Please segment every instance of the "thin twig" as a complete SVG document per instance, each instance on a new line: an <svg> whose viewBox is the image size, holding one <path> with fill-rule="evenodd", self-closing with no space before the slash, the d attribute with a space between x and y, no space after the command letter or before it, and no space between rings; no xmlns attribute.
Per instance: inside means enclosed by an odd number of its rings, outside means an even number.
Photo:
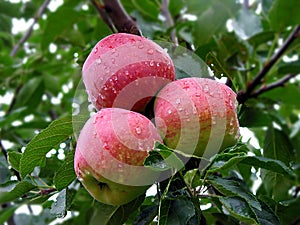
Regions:
<svg viewBox="0 0 300 225"><path fill-rule="evenodd" d="M262 69L257 75L248 85L246 91L240 91L237 96L237 101L238 99L239 104L243 104L245 102L250 98L252 93L256 87L260 84L262 80L274 65L281 57L294 40L299 37L300 27L300 25L298 25L289 36L287 39L278 51L278 52L273 55L269 62L265 63L265 65Z"/></svg>
<svg viewBox="0 0 300 225"><path fill-rule="evenodd" d="M164 16L166 20L166 24L168 28L172 28L174 26L174 22L169 10L169 0L162 0L161 12L163 16ZM178 39L176 35L176 30L174 29L171 30L170 38L173 43L177 46L178 44Z"/></svg>
<svg viewBox="0 0 300 225"><path fill-rule="evenodd" d="M108 24L108 25L112 30L112 25L119 32L135 34L140 36L142 35L140 30L137 25L137 24L126 12L119 0L102 0L103 4L104 5L98 4L94 4L94 5L97 9L101 17L104 18L104 22ZM104 7L105 13L104 15L103 7ZM112 31L115 32L114 28ZM101 6L100 8L98 7Z"/></svg>
<svg viewBox="0 0 300 225"><path fill-rule="evenodd" d="M299 74L291 74L287 75L277 81L274 82L266 86L264 86L259 89L250 95L251 98L257 97L258 96L265 92L266 92L278 87L283 87L285 84L287 82L294 77L298 75Z"/></svg>
<svg viewBox="0 0 300 225"><path fill-rule="evenodd" d="M10 54L10 56L14 57L22 45L27 41L31 34L33 30L34 25L38 22L40 18L45 11L51 0L45 0L44 2L39 9L35 17L33 22L29 28L24 35L13 48Z"/></svg>

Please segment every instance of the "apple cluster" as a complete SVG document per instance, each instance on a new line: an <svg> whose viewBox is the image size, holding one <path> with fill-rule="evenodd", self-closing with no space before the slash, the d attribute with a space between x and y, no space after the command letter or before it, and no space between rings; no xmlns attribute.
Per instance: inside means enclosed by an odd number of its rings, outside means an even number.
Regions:
<svg viewBox="0 0 300 225"><path fill-rule="evenodd" d="M239 126L236 114L236 94L227 86L212 79L192 77L176 80L175 68L171 58L165 50L149 39L131 34L117 33L109 36L99 41L87 58L83 66L82 73L83 81L90 101L98 111L89 118L81 131L77 141L74 163L74 167L78 178L91 195L100 202L112 205L121 205L129 202L146 191L150 185L154 183L158 176L157 173L143 166L144 161L157 142L162 143L187 155L209 158L223 149L236 143L239 133ZM154 113L154 120L147 116L147 109L150 105Z"/></svg>

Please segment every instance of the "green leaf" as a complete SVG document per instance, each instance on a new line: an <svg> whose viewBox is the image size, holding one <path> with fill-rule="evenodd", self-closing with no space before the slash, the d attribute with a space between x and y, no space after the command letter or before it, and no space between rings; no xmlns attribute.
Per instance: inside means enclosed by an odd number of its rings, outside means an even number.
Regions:
<svg viewBox="0 0 300 225"><path fill-rule="evenodd" d="M266 133L264 145L263 147L264 151L263 153L265 157L281 161L288 165L293 157L293 147L288 138L283 132L270 126L267 131Z"/></svg>
<svg viewBox="0 0 300 225"><path fill-rule="evenodd" d="M57 190L61 190L67 187L76 177L76 175L74 169L74 151L71 151L66 157L64 162L62 166L58 169L54 177L54 184Z"/></svg>
<svg viewBox="0 0 300 225"><path fill-rule="evenodd" d="M10 172L8 168L8 164L5 157L0 153L0 182L1 184L8 180L10 176Z"/></svg>
<svg viewBox="0 0 300 225"><path fill-rule="evenodd" d="M293 224L294 223L296 218L299 218L299 211L294 209L299 209L300 207L300 199L299 197L288 201L286 201L281 204L278 205L278 206L277 214L280 218L282 222L283 220L285 225Z"/></svg>
<svg viewBox="0 0 300 225"><path fill-rule="evenodd" d="M72 120L71 115L63 118L53 121L46 129L41 132L30 141L27 146L24 152L20 162L20 173L23 178L28 174L31 173L36 166L41 166L46 159L46 155L51 149L55 147L63 141L67 139L73 133L72 124Z"/></svg>
<svg viewBox="0 0 300 225"><path fill-rule="evenodd" d="M4 203L12 201L23 196L28 192L36 187L28 181L22 181L20 182L9 184L9 186L0 186L0 203ZM1 191L1 189L5 189L5 191Z"/></svg>
<svg viewBox="0 0 300 225"><path fill-rule="evenodd" d="M293 153L292 152L293 148L289 140L285 134L281 131L274 128L270 125L266 133L264 145L264 156L277 160L281 161L286 164L289 165L289 164L293 157ZM280 201L289 198L288 190L292 187L292 181L288 179L289 177L281 175L277 171L273 172L262 170L261 174L263 179L263 184L268 195L269 196L278 201Z"/></svg>
<svg viewBox="0 0 300 225"><path fill-rule="evenodd" d="M255 48L262 44L263 44L274 39L275 33L272 31L263 31L263 32L256 34L252 36L248 39L248 42Z"/></svg>
<svg viewBox="0 0 300 225"><path fill-rule="evenodd" d="M56 201L51 205L50 213L56 217L58 218L62 218L66 216L67 211L70 207L76 192L72 189L68 189L66 188L59 192L59 196L58 194Z"/></svg>
<svg viewBox="0 0 300 225"><path fill-rule="evenodd" d="M211 184L218 190L223 194L227 196L238 196L244 199L251 207L256 209L261 210L261 206L259 202L253 194L246 188L244 183L240 180L236 179L227 179L214 176L208 178L210 179L206 181Z"/></svg>
<svg viewBox="0 0 300 225"><path fill-rule="evenodd" d="M19 167L21 158L22 157L22 153L21 153L14 151L9 151L8 154L8 161L13 168L18 171L19 171Z"/></svg>
<svg viewBox="0 0 300 225"><path fill-rule="evenodd" d="M141 211L136 219L133 223L132 225L147 225L151 223L157 214L158 208L159 207L155 205L153 206L149 206L145 208Z"/></svg>
<svg viewBox="0 0 300 225"><path fill-rule="evenodd" d="M193 204L191 200L186 197L181 196L176 199L172 200L167 200L169 199L162 200L159 210L159 216L158 221L159 219L159 224L164 225L172 224L173 225L186 225L189 220L196 214L195 209Z"/></svg>
<svg viewBox="0 0 300 225"><path fill-rule="evenodd" d="M261 207L262 205L262 210L259 210L254 208L254 211L258 219L259 223L259 224L266 225L281 225L281 222L280 222L278 217L268 205L262 201L260 201Z"/></svg>
<svg viewBox="0 0 300 225"><path fill-rule="evenodd" d="M292 62L288 63L285 63L279 64L278 69L277 69L279 74L290 74L288 73L295 74L299 74L300 72L300 60Z"/></svg>
<svg viewBox="0 0 300 225"><path fill-rule="evenodd" d="M81 19L80 12L77 11L77 13L74 9L67 7L69 6L63 6L65 7L61 7L51 14L49 16L47 20L46 21L46 26L43 33L41 42L41 46L43 50L46 50L51 42L53 42L55 38L62 34L63 32L71 27L72 28L74 23L79 19Z"/></svg>
<svg viewBox="0 0 300 225"><path fill-rule="evenodd" d="M242 7L239 11L237 17L233 22L232 24L234 32L241 38L245 40L249 38L262 31L262 27L260 19L258 15L251 10L248 9L244 7Z"/></svg>
<svg viewBox="0 0 300 225"><path fill-rule="evenodd" d="M14 206L6 207L7 208L2 208L0 212L0 224L3 224L14 214L15 210L19 207L15 205Z"/></svg>
<svg viewBox="0 0 300 225"><path fill-rule="evenodd" d="M256 107L249 107L243 106L239 114L239 118L240 126L243 127L257 127L268 126L272 123L272 119L268 113Z"/></svg>
<svg viewBox="0 0 300 225"><path fill-rule="evenodd" d="M132 0L132 2L136 8L137 9L144 15L151 19L156 20L158 17L160 10L159 5L154 1L148 0L140 1L136 0Z"/></svg>
<svg viewBox="0 0 300 225"><path fill-rule="evenodd" d="M190 170L185 173L184 178L185 181L188 186L192 188L195 188L202 185L202 182L199 169L198 168L196 169Z"/></svg>
<svg viewBox="0 0 300 225"><path fill-rule="evenodd" d="M238 219L243 222L251 224L258 224L258 220L254 212L245 200L242 198L236 196L234 197L222 197L219 199L220 201L223 205L229 212L232 216Z"/></svg>
<svg viewBox="0 0 300 225"><path fill-rule="evenodd" d="M156 171L165 171L170 169L174 169L178 171L184 167L184 164L180 159L172 150L167 147L163 145L158 143L153 150L149 152L149 156L145 159L144 165Z"/></svg>
<svg viewBox="0 0 300 225"><path fill-rule="evenodd" d="M288 0L290 1L282 0L275 0L269 12L269 16L271 27L277 30L283 30L285 27L299 24L300 18L299 10L300 6L300 2L297 0Z"/></svg>
<svg viewBox="0 0 300 225"><path fill-rule="evenodd" d="M208 166L207 171L209 173L213 173L227 170L240 163L268 170L274 172L282 174L289 177L290 178L295 178L295 173L284 163L282 161L264 157L256 156L248 156L241 153L221 153L215 157L210 165Z"/></svg>
<svg viewBox="0 0 300 225"><path fill-rule="evenodd" d="M101 203L97 204L96 210L94 212L90 221L89 225L123 225L126 220L128 219L132 212L133 212L141 205L144 200L145 196L142 195L130 202L124 205L118 206L113 206L102 204Z"/></svg>
<svg viewBox="0 0 300 225"><path fill-rule="evenodd" d="M227 170L241 161L248 157L243 153L223 153L216 155L216 156L208 167L207 169L207 173L213 173L221 171Z"/></svg>
<svg viewBox="0 0 300 225"><path fill-rule="evenodd" d="M207 1L203 0L197 1L191 1L200 7L193 7L197 16L197 21L195 21L193 32L195 43L198 46L205 43L215 35L216 35L223 30L225 30L225 26L226 22L229 18L233 17L239 8L239 5L233 0L213 0ZM198 9L204 9L203 11Z"/></svg>
<svg viewBox="0 0 300 225"><path fill-rule="evenodd" d="M260 168L264 169L287 176L290 178L295 178L296 175L295 174L291 168L290 168L280 160L275 160L270 158L255 156L249 156L242 160L240 163L249 165Z"/></svg>
<svg viewBox="0 0 300 225"><path fill-rule="evenodd" d="M16 101L13 107L15 109L25 106L30 109L32 109L36 108L39 104L44 91L44 85L43 78L41 77L34 77L28 81L24 84L16 97Z"/></svg>
<svg viewBox="0 0 300 225"><path fill-rule="evenodd" d="M287 84L283 87L285 88L276 88L262 94L261 97L268 98L275 101L276 102L281 103L286 105L290 105L295 107L300 108L300 100L299 102L300 96L300 91L297 85L293 84Z"/></svg>

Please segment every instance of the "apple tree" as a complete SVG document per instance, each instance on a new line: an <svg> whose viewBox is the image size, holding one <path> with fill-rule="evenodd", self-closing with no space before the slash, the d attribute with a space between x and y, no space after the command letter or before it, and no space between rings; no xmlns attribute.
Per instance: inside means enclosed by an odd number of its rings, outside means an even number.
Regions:
<svg viewBox="0 0 300 225"><path fill-rule="evenodd" d="M143 0L92 0L88 1L22 0L2 0L0 6L0 224L13 225L34 224L101 224L106 225L129 224L200 225L221 224L300 225L300 58L300 2L296 0ZM146 93L157 95L142 102L142 112L132 112L126 109L111 109L114 105L105 105L107 98L117 98L121 92L124 98L116 108L123 107L123 103ZM178 111L197 113L211 122L195 123L194 117L184 117L189 123L180 122L183 127L178 131L177 117L169 117L173 112L167 106L166 99L171 100ZM139 166L141 170L134 173L126 171L122 165L110 163L101 149L108 149L114 158L132 166ZM195 102L201 90L212 98L207 101L202 97L198 108L186 109L187 102ZM114 132L119 132L121 138L134 147L128 149L115 141ZM183 150L172 141L182 138L184 143L192 144L198 138L195 149L185 144ZM110 94L101 90L99 72L111 83L103 87L104 91L111 90ZM139 139L125 139L131 131L138 136L146 132L152 134ZM205 127L211 128L216 123L226 127L220 132L206 131ZM128 88L124 74L134 81L134 88ZM188 83L199 79L206 81L204 86ZM134 184L121 184L121 179L136 180ZM114 39L104 39L115 33L125 33ZM213 143L208 153L202 150L207 143ZM137 184L150 180L151 173L155 178L145 186ZM168 82L157 82L163 78L168 70ZM135 147L148 152L130 153ZM130 122L122 120L121 114L129 115ZM148 80L143 85L141 80L133 80L138 76ZM105 178L98 173L108 167ZM112 111L118 111L116 118L109 116ZM179 132L182 136L171 137L174 132ZM203 135L194 132L197 127ZM143 58L152 59L144 63ZM88 122L90 118L97 118L92 122ZM96 71L96 76L89 77Z"/></svg>

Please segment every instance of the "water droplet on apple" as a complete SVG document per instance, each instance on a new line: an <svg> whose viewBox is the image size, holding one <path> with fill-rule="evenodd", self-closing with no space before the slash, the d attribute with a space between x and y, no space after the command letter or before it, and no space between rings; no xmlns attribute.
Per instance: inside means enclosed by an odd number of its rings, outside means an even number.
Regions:
<svg viewBox="0 0 300 225"><path fill-rule="evenodd" d="M151 60L149 64L151 67L154 66L154 62L152 61Z"/></svg>
<svg viewBox="0 0 300 225"><path fill-rule="evenodd" d="M216 123L216 119L213 115L211 118L211 120L213 125L217 124Z"/></svg>
<svg viewBox="0 0 300 225"><path fill-rule="evenodd" d="M169 113L167 114L171 114L172 112L172 110L170 108L167 112Z"/></svg>
<svg viewBox="0 0 300 225"><path fill-rule="evenodd" d="M209 90L209 88L207 84L205 84L204 87L204 89L203 89L206 94Z"/></svg>
<svg viewBox="0 0 300 225"><path fill-rule="evenodd" d="M101 58L98 58L96 61L97 64L100 65L102 61Z"/></svg>
<svg viewBox="0 0 300 225"><path fill-rule="evenodd" d="M158 61L157 66L158 67L160 67L160 63Z"/></svg>
<svg viewBox="0 0 300 225"><path fill-rule="evenodd" d="M143 49L145 47L141 44L139 45L138 46L139 49Z"/></svg>
<svg viewBox="0 0 300 225"><path fill-rule="evenodd" d="M95 47L94 49L94 53L95 55L98 51L98 47Z"/></svg>
<svg viewBox="0 0 300 225"><path fill-rule="evenodd" d="M193 113L194 115L197 114L197 111L196 107L193 107Z"/></svg>
<svg viewBox="0 0 300 225"><path fill-rule="evenodd" d="M107 150L109 150L109 148L108 143L104 142L103 144L103 148Z"/></svg>
<svg viewBox="0 0 300 225"><path fill-rule="evenodd" d="M111 61L114 65L115 63L115 59L113 58L112 57Z"/></svg>
<svg viewBox="0 0 300 225"><path fill-rule="evenodd" d="M129 71L126 70L125 73L126 77L127 76L129 75Z"/></svg>
<svg viewBox="0 0 300 225"><path fill-rule="evenodd" d="M142 131L140 127L136 127L135 130L137 134L141 134Z"/></svg>
<svg viewBox="0 0 300 225"><path fill-rule="evenodd" d="M176 104L180 104L181 100L179 99L177 99L176 102Z"/></svg>
<svg viewBox="0 0 300 225"><path fill-rule="evenodd" d="M150 49L146 52L150 55L153 55L154 51L153 49Z"/></svg>

